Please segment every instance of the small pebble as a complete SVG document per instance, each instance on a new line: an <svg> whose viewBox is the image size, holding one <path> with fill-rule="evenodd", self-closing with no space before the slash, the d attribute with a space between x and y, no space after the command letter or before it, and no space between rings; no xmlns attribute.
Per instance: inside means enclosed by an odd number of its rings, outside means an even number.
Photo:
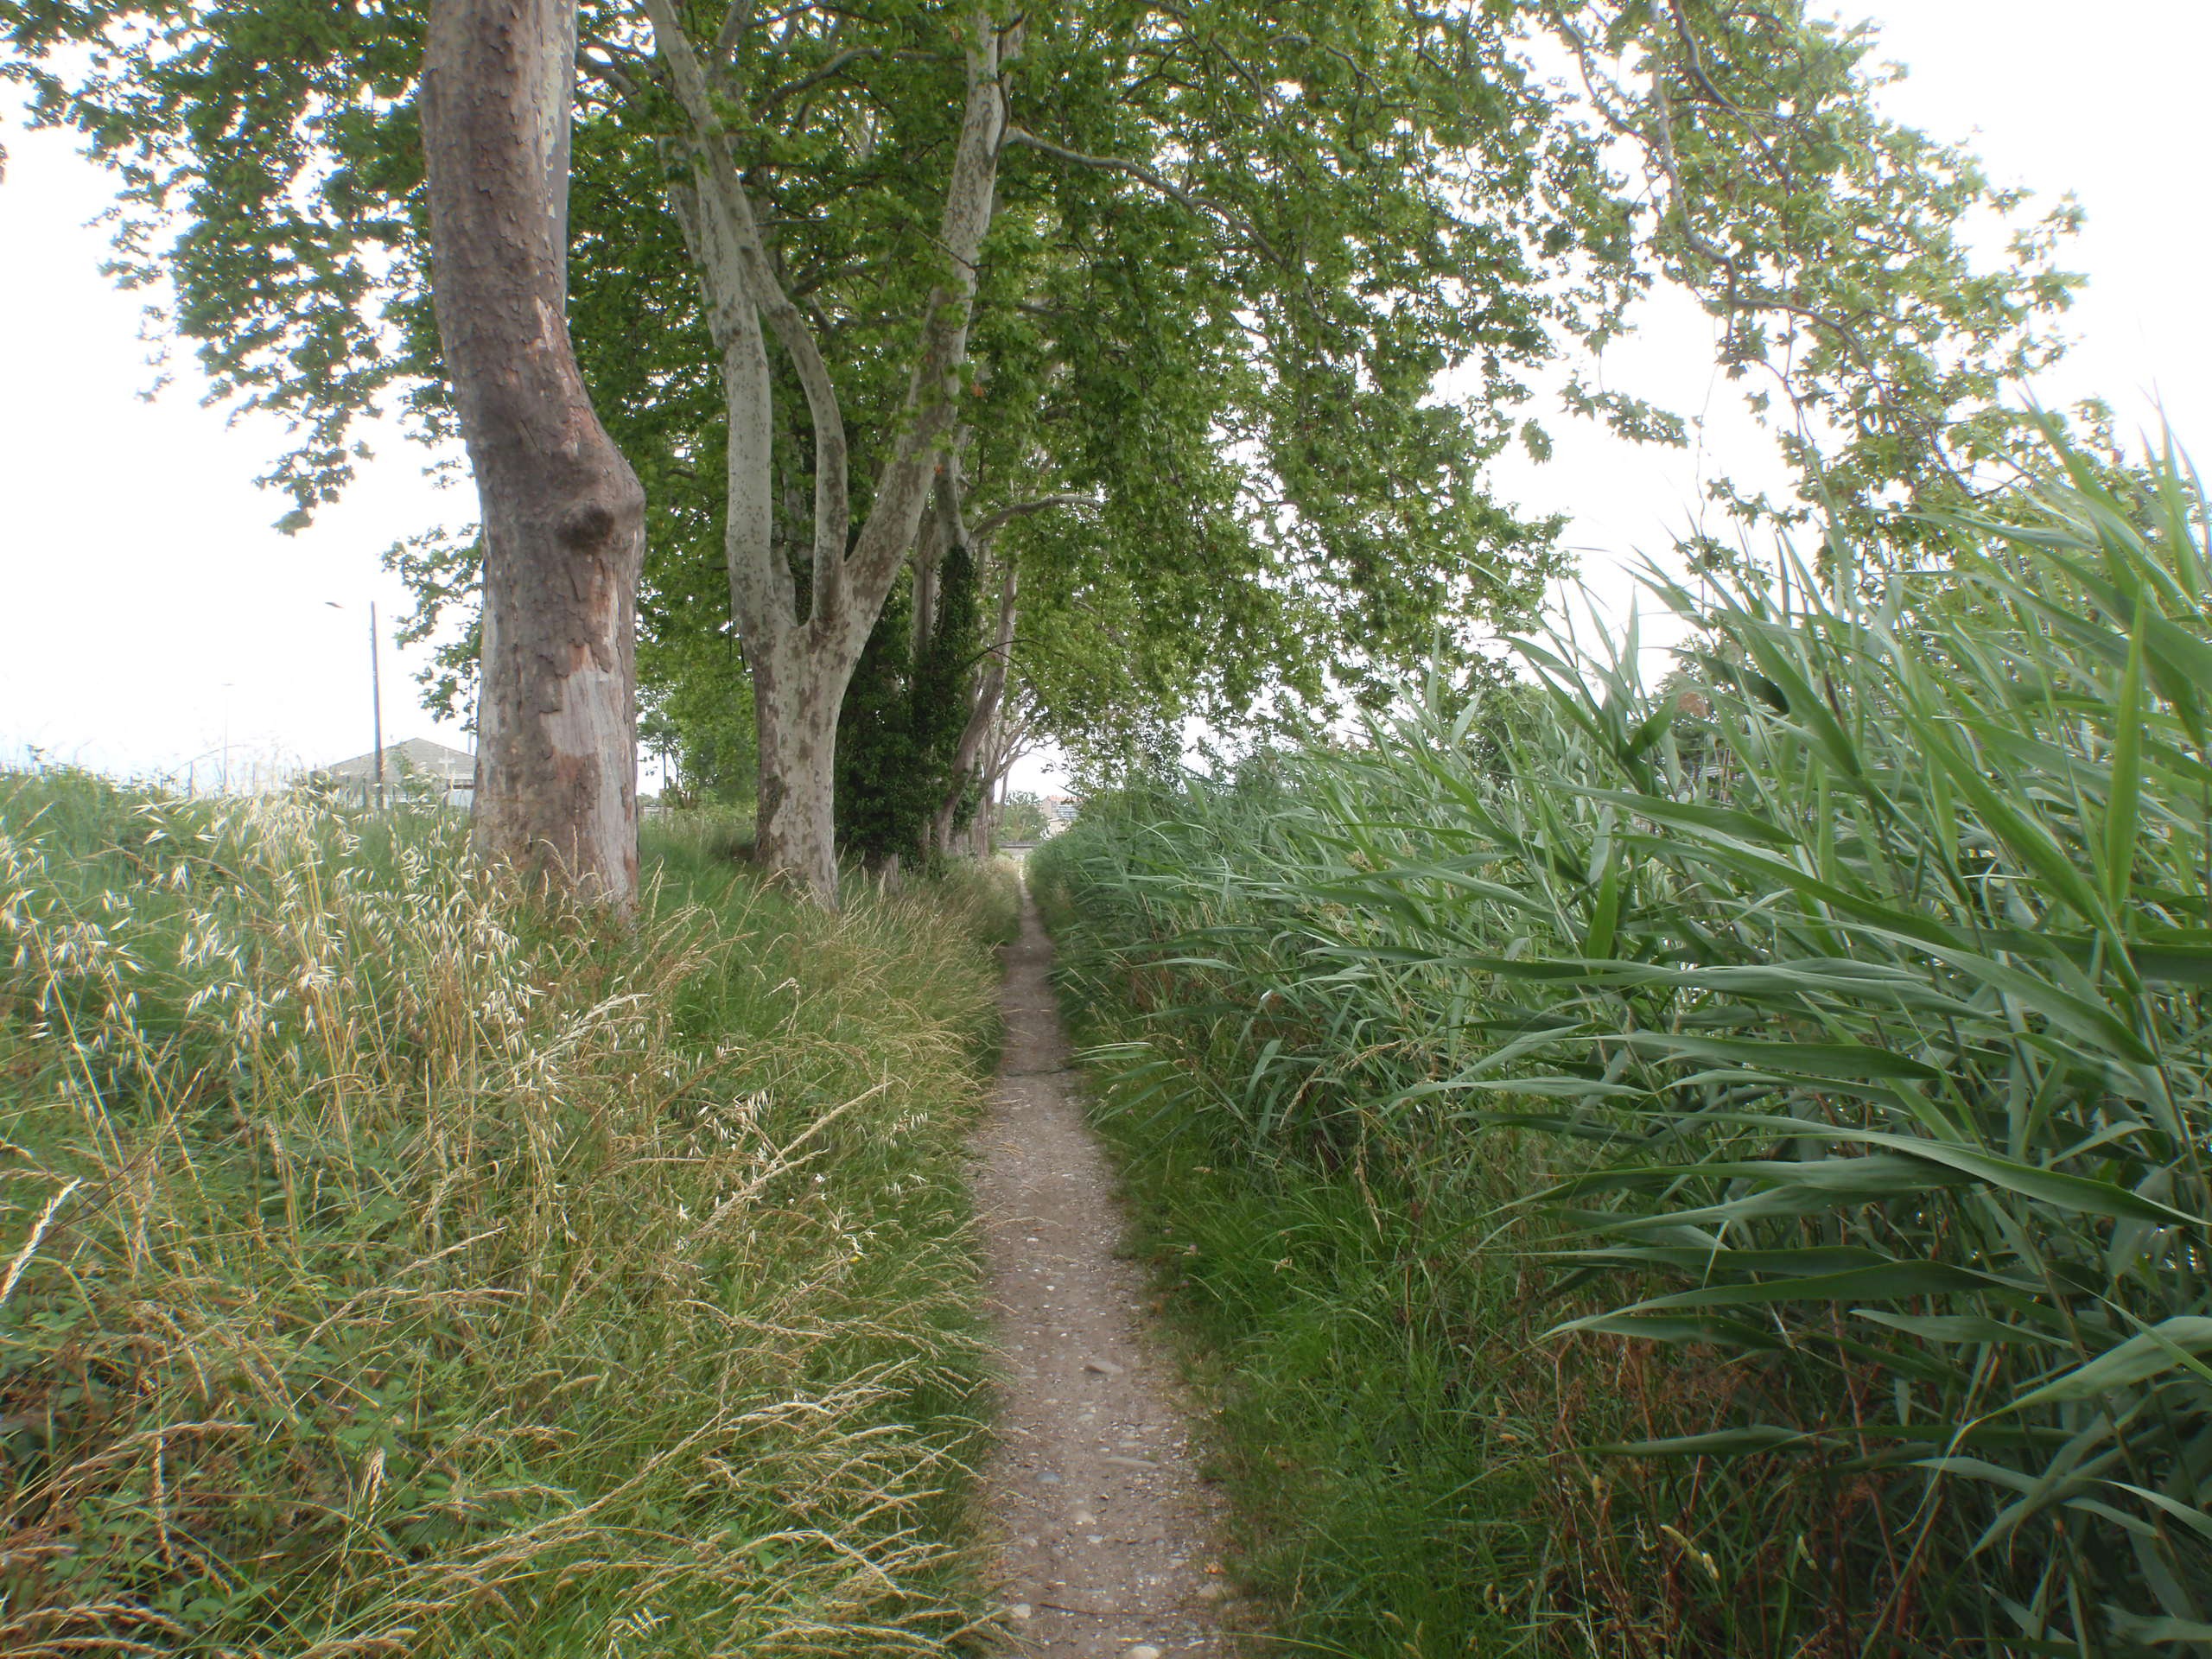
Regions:
<svg viewBox="0 0 2212 1659"><path fill-rule="evenodd" d="M1019 1603L1010 1606L1007 1610L1010 1618L1017 1621L1025 1621L1033 1618L1033 1609L1029 1604Z"/></svg>
<svg viewBox="0 0 2212 1659"><path fill-rule="evenodd" d="M1128 1648L1122 1659L1162 1659L1162 1649L1147 1643L1141 1643Z"/></svg>
<svg viewBox="0 0 2212 1659"><path fill-rule="evenodd" d="M1084 1370L1088 1372L1109 1376L1118 1376L1124 1374L1125 1368L1119 1363L1108 1360L1093 1358L1084 1361Z"/></svg>

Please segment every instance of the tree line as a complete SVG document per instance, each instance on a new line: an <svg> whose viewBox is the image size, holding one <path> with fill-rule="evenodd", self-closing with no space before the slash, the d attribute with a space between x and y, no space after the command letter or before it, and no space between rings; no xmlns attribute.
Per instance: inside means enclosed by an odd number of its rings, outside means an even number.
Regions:
<svg viewBox="0 0 2212 1659"><path fill-rule="evenodd" d="M1992 186L1972 157L1882 118L1871 34L1809 16L1802 0L1307 0L1307 3L753 4L748 0L0 0L4 73L29 87L36 119L73 124L121 181L116 269L163 296L221 397L288 417L296 439L271 478L302 523L363 464L356 423L395 399L419 434L466 443L481 525L396 550L424 630L464 617L441 694L472 701L480 747L477 844L623 900L634 888L639 699L687 766L751 774L760 859L834 903L839 847L885 857L944 849L1022 742L1049 735L1101 764L1168 743L1184 719L1298 721L1382 688L1412 659L1474 666L1492 629L1527 615L1565 564L1558 522L1499 499L1484 469L1510 443L1548 452L1529 383L1568 351L1602 351L1653 283L1686 283L1719 320L1722 365L1777 428L1806 498L1892 530L1932 503L1989 500L2031 468L2005 388L2049 360L2074 279L2056 261L2075 214ZM1567 407L1642 442L1684 442L1678 415L1577 379ZM1990 214L2013 225L2009 254L1977 264L1967 232ZM1719 486L1746 524L1802 511Z"/></svg>

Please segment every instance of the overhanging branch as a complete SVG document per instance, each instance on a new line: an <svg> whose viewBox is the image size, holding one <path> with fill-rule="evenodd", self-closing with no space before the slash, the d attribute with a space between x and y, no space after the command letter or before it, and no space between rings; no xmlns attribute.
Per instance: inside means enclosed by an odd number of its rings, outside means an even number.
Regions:
<svg viewBox="0 0 2212 1659"><path fill-rule="evenodd" d="M775 275L703 68L675 12L673 0L644 0L659 54L669 67L672 83L701 149L702 209L721 213L739 257L744 288L787 353L804 392L814 430L817 462L811 613L818 617L835 613L841 601L850 511L847 436L833 378L806 321Z"/></svg>
<svg viewBox="0 0 2212 1659"><path fill-rule="evenodd" d="M1077 493L1063 493L1052 494L1002 507L988 515L975 526L971 532L971 543L979 549L988 543L998 530L1014 519L1060 507L1100 507L1103 504L1098 498Z"/></svg>

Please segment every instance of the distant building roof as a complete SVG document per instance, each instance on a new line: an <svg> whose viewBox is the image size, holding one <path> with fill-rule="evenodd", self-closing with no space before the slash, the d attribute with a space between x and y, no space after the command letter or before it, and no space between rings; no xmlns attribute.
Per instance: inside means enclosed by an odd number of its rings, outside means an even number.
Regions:
<svg viewBox="0 0 2212 1659"><path fill-rule="evenodd" d="M405 777L435 780L448 785L471 785L475 779L475 756L430 740L416 737L385 746L383 753L385 779L394 784ZM376 757L373 752L317 768L318 775L334 779L352 781L373 781Z"/></svg>

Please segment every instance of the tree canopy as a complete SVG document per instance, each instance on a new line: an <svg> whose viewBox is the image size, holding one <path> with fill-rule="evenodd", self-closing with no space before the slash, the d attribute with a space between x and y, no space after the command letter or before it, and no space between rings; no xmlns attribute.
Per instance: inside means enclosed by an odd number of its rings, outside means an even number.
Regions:
<svg viewBox="0 0 2212 1659"><path fill-rule="evenodd" d="M1299 5L1090 4L1022 20L996 14L1005 121L959 378L957 440L969 517L1061 493L1096 505L1009 523L997 545L1021 577L1015 690L1053 735L1109 749L1192 710L1226 718L1262 702L1325 702L1526 611L1563 564L1553 521L1528 519L1488 488L1484 466L1510 442L1548 445L1529 391L1543 365L1579 343L1601 350L1651 282L1683 282L1726 321L1724 360L1776 423L1806 486L1866 514L1987 486L2013 433L2004 378L2045 361L2070 282L2051 263L2070 209L2021 225L2008 260L1984 270L1967 252L1972 221L2024 210L1964 156L1880 117L1867 33L1808 18L1801 0ZM419 145L413 102L423 20L416 3L0 0L0 16L45 118L74 122L125 183L118 264L127 281L166 284L220 392L295 418L300 439L274 480L310 512L362 462L352 431L361 412L397 397L430 434L449 420L423 289ZM709 1L671 10L715 74L715 113L779 278L832 367L850 445L854 523L900 425L914 341L947 270L938 225L958 126L968 11L934 3L757 9ZM601 3L583 7L572 216L573 333L599 409L646 487L651 514L640 661L649 696L672 714L733 678L723 579L728 426L710 320L670 195L700 139L641 10ZM813 518L813 425L791 354L774 342L774 536L804 591ZM1676 416L1577 383L1569 406L1655 442L1681 440ZM469 591L466 535L406 567L432 607Z"/></svg>

